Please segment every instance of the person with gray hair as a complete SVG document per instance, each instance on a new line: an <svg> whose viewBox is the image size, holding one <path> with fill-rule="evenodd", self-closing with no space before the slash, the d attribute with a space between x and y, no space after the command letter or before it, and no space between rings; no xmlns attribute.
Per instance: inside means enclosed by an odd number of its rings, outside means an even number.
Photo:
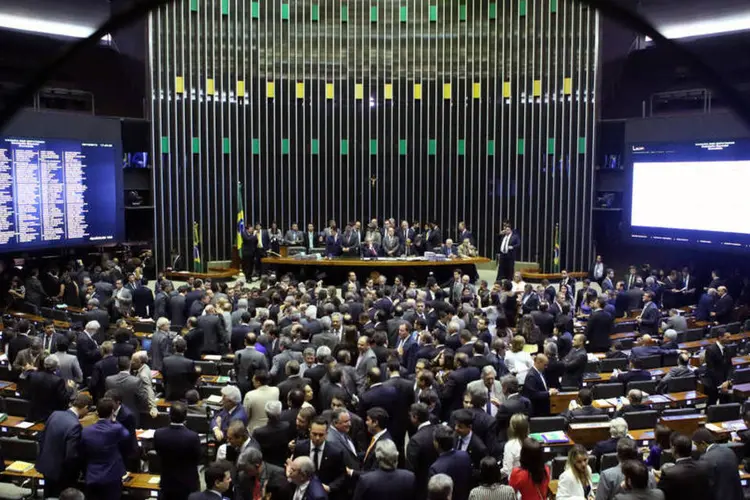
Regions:
<svg viewBox="0 0 750 500"><path fill-rule="evenodd" d="M308 456L299 456L293 460L287 465L286 470L287 479L296 486L292 500L327 500L328 496L321 483L314 473L315 469L313 462Z"/></svg>
<svg viewBox="0 0 750 500"><path fill-rule="evenodd" d="M241 322L242 317L243 313L248 311L249 304L247 298L242 298L237 301L237 309L231 313L231 321L232 327L238 326Z"/></svg>
<svg viewBox="0 0 750 500"><path fill-rule="evenodd" d="M359 478L354 495L354 500L377 500L393 498L401 498L408 499L413 497L415 493L415 476L413 472L403 469L398 469L398 463L399 453L393 441L386 439L377 441L375 449L375 454L378 465L378 469L362 474Z"/></svg>
<svg viewBox="0 0 750 500"><path fill-rule="evenodd" d="M66 384L65 380L56 374L59 363L55 356L47 356L42 362L43 370L27 372L27 380L21 395L30 401L29 409L26 418L29 422L45 422L54 411L67 409L74 383ZM39 351L41 356L41 341Z"/></svg>
<svg viewBox="0 0 750 500"><path fill-rule="evenodd" d="M235 487L236 498L253 498L256 484L260 490L273 498L282 493L288 484L283 467L270 463L266 454L253 447L248 447L240 453L237 462L237 468L238 474Z"/></svg>
<svg viewBox="0 0 750 500"><path fill-rule="evenodd" d="M450 476L443 474L436 474L429 479L427 491L427 500L451 500L453 492L453 481Z"/></svg>
<svg viewBox="0 0 750 500"><path fill-rule="evenodd" d="M265 425L257 428L252 432L252 436L258 443L263 454L265 461L280 467L283 466L288 456L288 448L279 444L288 442L290 431L290 422L280 420L282 409L281 401L275 401L267 401L264 406L267 421Z"/></svg>
<svg viewBox="0 0 750 500"><path fill-rule="evenodd" d="M301 352L291 351L292 341L288 336L281 336L278 342L279 354L275 355L272 360L272 366L270 370L270 375L279 383L286 379L285 367L289 361L294 360L301 364L304 360Z"/></svg>
<svg viewBox="0 0 750 500"><path fill-rule="evenodd" d="M213 416L210 426L216 440L220 443L224 441L230 422L237 420L242 421L246 426L248 422L248 417L242 404L242 397L239 389L235 386L231 385L227 385L221 389L222 400L221 405L222 409Z"/></svg>
<svg viewBox="0 0 750 500"><path fill-rule="evenodd" d="M104 332L108 331L110 320L108 312L100 307L100 303L98 299L92 298L87 301L87 309L84 315L84 319L86 322L97 321Z"/></svg>
<svg viewBox="0 0 750 500"><path fill-rule="evenodd" d="M13 364L13 369L17 372L23 372L38 369L43 367L43 347L42 340L37 337L32 337L28 347L19 351Z"/></svg>
<svg viewBox="0 0 750 500"><path fill-rule="evenodd" d="M308 347L303 350L303 356L304 362L300 366L300 376L304 376L305 371L316 366L316 349L312 347Z"/></svg>
<svg viewBox="0 0 750 500"><path fill-rule="evenodd" d="M628 423L622 418L616 418L610 421L610 438L607 440L599 441L595 446L592 453L597 459L597 463L603 454L616 452L618 441L622 438L627 437L628 431Z"/></svg>
<svg viewBox="0 0 750 500"><path fill-rule="evenodd" d="M506 399L501 382L496 379L496 371L490 364L482 368L480 380L470 382L467 386L467 390L473 394L481 392L488 397L485 407L480 409L485 411L489 414L494 417L497 413L498 408Z"/></svg>
<svg viewBox="0 0 750 500"><path fill-rule="evenodd" d="M163 317L156 320L156 328L154 334L152 335L151 352L152 367L154 370L161 371L163 366L163 359L173 352L172 340L174 339L175 333L170 331L170 323L169 319Z"/></svg>

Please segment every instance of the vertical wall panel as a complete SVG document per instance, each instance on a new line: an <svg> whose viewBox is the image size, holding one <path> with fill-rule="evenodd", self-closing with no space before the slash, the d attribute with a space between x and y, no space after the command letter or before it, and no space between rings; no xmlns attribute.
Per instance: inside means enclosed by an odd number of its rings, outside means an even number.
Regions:
<svg viewBox="0 0 750 500"><path fill-rule="evenodd" d="M511 219L522 235L521 258L550 268L555 227L559 223L563 267L586 270L592 258L591 231L599 27L597 14L570 0L369 0L299 0L292 2L241 0L177 0L152 14L149 21L152 136L156 193L156 250L159 267L167 266L172 250L191 256L193 221L200 224L203 262L231 259L235 230L237 184L242 181L246 222L278 223L283 230L294 222L322 227L330 217L338 222L390 218L437 222L447 237L455 237L459 220L465 220L475 234L482 255L494 256L502 219Z"/></svg>

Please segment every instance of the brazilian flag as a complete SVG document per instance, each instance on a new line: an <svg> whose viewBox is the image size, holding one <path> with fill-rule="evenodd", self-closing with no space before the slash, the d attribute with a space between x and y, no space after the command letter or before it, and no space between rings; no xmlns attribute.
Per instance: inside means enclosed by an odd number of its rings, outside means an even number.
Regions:
<svg viewBox="0 0 750 500"><path fill-rule="evenodd" d="M198 222L193 222L193 272L202 272L203 269L200 252L200 235L199 226Z"/></svg>
<svg viewBox="0 0 750 500"><path fill-rule="evenodd" d="M552 273L560 273L560 241L559 224L556 224L555 226L553 256L553 266Z"/></svg>
<svg viewBox="0 0 750 500"><path fill-rule="evenodd" d="M244 209L243 204L242 187L242 183L239 182L237 192L237 201L238 205L236 222L237 226L236 245L238 254L241 260L242 256L243 240L242 236L245 230Z"/></svg>

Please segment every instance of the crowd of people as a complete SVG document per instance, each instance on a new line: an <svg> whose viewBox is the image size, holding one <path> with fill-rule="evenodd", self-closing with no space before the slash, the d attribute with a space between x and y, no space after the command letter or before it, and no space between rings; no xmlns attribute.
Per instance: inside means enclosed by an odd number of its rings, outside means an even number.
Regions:
<svg viewBox="0 0 750 500"><path fill-rule="evenodd" d="M640 339L630 353L609 339L618 312L618 297L591 285L594 275L579 288L565 270L560 283L525 284L519 275L490 284L456 273L448 283L363 278L362 283L353 271L340 287L313 281L298 282L293 276L263 276L256 287L191 279L181 286L159 278L152 300L134 300L152 290L132 266L111 262L67 274L87 293L80 295L87 308L82 322L61 333L50 320L37 330L28 320L4 321L3 340L12 376L29 405L29 420L46 423L36 467L45 477L45 491L53 497L77 485L82 472L87 498L119 498L124 472L141 470L147 459L134 431L146 420L159 418L160 397L169 405L169 424L156 431L151 446L159 460L161 498L313 499L360 498L477 499L546 498L551 478L542 444L529 436L529 418L550 415L550 397L564 388L581 388L590 352L607 352L607 358L629 357L630 369L612 377L625 382L643 377L642 359L656 352L677 354L680 370L692 372L686 354L678 350L674 335L685 328L677 309L661 314L668 290L691 292L690 277L657 295L649 278L627 276L622 282L629 298L640 297L621 314L637 309ZM654 461L643 463L620 418L612 421L612 439L591 450L574 445L558 485L557 498L590 498L594 487L588 458L618 451L617 471L602 470L596 499L667 498L719 498L682 496L687 491L679 476L688 466L690 438L675 434L668 443L677 465L662 473L658 490L652 490ZM696 375L715 390L714 400L728 396L729 346L723 338L705 350L705 366ZM214 409L200 397L206 385L201 379L205 355L231 358L230 383L220 389L221 403ZM713 282L705 288L718 291L707 317L717 324L734 319L722 309L732 300L722 282ZM591 392L582 388L564 417L594 413ZM142 318L156 319L149 339L136 336L131 319L136 308ZM633 389L615 416L643 408L644 394ZM207 418L211 454L189 422ZM209 456L216 461L203 468L207 492L200 493L199 469ZM82 429L79 420L95 408L97 423ZM698 434L692 440L713 450L723 447ZM702 460L689 466L706 472L706 481L717 481ZM154 383L154 370L161 374L161 387Z"/></svg>

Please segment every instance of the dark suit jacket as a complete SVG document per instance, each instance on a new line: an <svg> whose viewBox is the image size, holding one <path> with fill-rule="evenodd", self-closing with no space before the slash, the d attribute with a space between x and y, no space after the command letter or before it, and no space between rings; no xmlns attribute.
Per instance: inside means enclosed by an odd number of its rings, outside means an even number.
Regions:
<svg viewBox="0 0 750 500"><path fill-rule="evenodd" d="M101 358L101 354L95 341L92 339L84 332L79 334L76 341L76 354L83 374L84 380L91 376L95 365Z"/></svg>
<svg viewBox="0 0 750 500"><path fill-rule="evenodd" d="M82 430L81 447L81 454L86 462L85 480L87 484L104 485L115 484L120 485L125 471L123 457L128 455L131 446L129 433L120 423L101 419Z"/></svg>
<svg viewBox="0 0 750 500"><path fill-rule="evenodd" d="M84 324L93 321L98 321L101 327L101 331L105 332L108 330L110 321L107 311L100 309L94 309L84 312Z"/></svg>
<svg viewBox="0 0 750 500"><path fill-rule="evenodd" d="M427 492L427 484L429 477L429 468L437 458L438 454L434 446L434 432L437 425L431 424L423 427L410 437L406 450L406 467L415 474L415 498L419 500L426 498Z"/></svg>
<svg viewBox="0 0 750 500"><path fill-rule="evenodd" d="M393 422L398 409L399 397L398 390L392 385L387 385L381 384L371 387L360 397L359 410L359 414L363 420L366 418L366 414L369 409L376 407L381 407L387 411L390 418L390 422Z"/></svg>
<svg viewBox="0 0 750 500"><path fill-rule="evenodd" d="M412 498L415 492L415 476L412 472L401 469L387 470L376 469L376 470L360 475L354 495L354 500L379 500L401 498L407 499Z"/></svg>
<svg viewBox="0 0 750 500"><path fill-rule="evenodd" d="M617 377L612 377L610 382L620 382L627 386L628 382L639 381L643 381L652 380L652 374L647 370L630 370L625 372L621 372Z"/></svg>
<svg viewBox="0 0 750 500"><path fill-rule="evenodd" d="M519 394L515 394L510 396L500 405L496 414L498 441L504 442L508 440L507 432L512 414L520 413L531 416L532 406L529 399Z"/></svg>
<svg viewBox="0 0 750 500"><path fill-rule="evenodd" d="M518 299L522 305L523 314L529 314L533 311L538 310L539 302L539 297L535 292L531 292L527 299L525 294Z"/></svg>
<svg viewBox="0 0 750 500"><path fill-rule="evenodd" d="M509 247L514 247L509 250L507 255L515 259L521 244L520 238L517 232L514 230L511 234L509 241ZM497 248L499 253L502 247L502 243L505 237L506 236L502 234L498 234L497 241Z"/></svg>
<svg viewBox="0 0 750 500"><path fill-rule="evenodd" d="M68 406L70 394L68 390L64 379L55 374L43 371L28 372L28 381L24 386L23 397L31 401L29 412L25 419L32 422L44 422L54 411L61 410L65 410Z"/></svg>
<svg viewBox="0 0 750 500"><path fill-rule="evenodd" d="M476 433L472 433L472 436L469 442L469 446L466 450L470 457L473 468L477 471L479 470L480 462L484 457L488 455L488 449L484 442L482 441Z"/></svg>
<svg viewBox="0 0 750 500"><path fill-rule="evenodd" d="M133 308L136 315L140 317L150 317L149 312L154 309L154 296L151 290L147 287L143 286L138 286L132 293Z"/></svg>
<svg viewBox="0 0 750 500"><path fill-rule="evenodd" d="M472 470L472 463L469 454L464 451L451 450L453 451L442 453L429 469L429 477L439 474L445 474L451 477L453 481L453 491L452 500L467 500L471 486Z"/></svg>
<svg viewBox="0 0 750 500"><path fill-rule="evenodd" d="M553 315L546 311L540 311L532 311L531 314L535 324L539 327L540 331L544 337L548 337L552 336L555 323L555 319Z"/></svg>
<svg viewBox="0 0 750 500"><path fill-rule="evenodd" d="M383 383L383 385L395 388L397 396L396 402L394 406L394 414L390 416L389 429L399 442L403 444L403 438L409 425L409 420L408 411L410 406L414 401L414 382L404 378L400 377L392 377ZM401 449L401 445L396 446Z"/></svg>
<svg viewBox="0 0 750 500"><path fill-rule="evenodd" d="M203 315L198 318L197 327L203 331L203 340L202 353L220 353L224 344L223 341L225 333L223 322L223 318L217 315L212 314L210 315Z"/></svg>
<svg viewBox="0 0 750 500"><path fill-rule="evenodd" d="M447 416L451 411L463 407L463 395L466 389L467 383L480 379L480 370L474 367L468 367L460 368L450 373L442 388L440 397L442 402L443 411Z"/></svg>
<svg viewBox="0 0 750 500"><path fill-rule="evenodd" d="M605 352L609 349L611 341L609 335L613 334L614 320L610 314L602 310L598 310L591 313L587 322L585 334L589 343L588 348L589 352Z"/></svg>
<svg viewBox="0 0 750 500"><path fill-rule="evenodd" d="M641 314L640 331L643 334L657 335L658 331L659 323L661 316L658 307L655 303L650 302L648 307L645 306Z"/></svg>
<svg viewBox="0 0 750 500"><path fill-rule="evenodd" d="M393 441L393 437L387 429L384 434L383 434L375 441L370 449L369 454L365 448L362 463L362 471L364 472L374 470L377 468L377 463L375 455L375 450L379 441L384 440L389 440Z"/></svg>
<svg viewBox="0 0 750 500"><path fill-rule="evenodd" d="M328 500L328 495L323 488L321 480L317 476L313 476L311 479L304 496L303 495L303 500Z"/></svg>
<svg viewBox="0 0 750 500"><path fill-rule="evenodd" d="M297 376L295 377L291 377L281 382L277 386L280 394L279 398L282 403L284 409L288 408L287 401L287 397L290 392L295 389L299 389L303 390L306 385L311 384L310 379L303 377Z"/></svg>
<svg viewBox="0 0 750 500"><path fill-rule="evenodd" d="M579 348L570 351L563 361L565 365L565 372L562 379L562 386L567 386L569 387L582 385L583 377L587 363L587 355L585 349Z"/></svg>
<svg viewBox="0 0 750 500"><path fill-rule="evenodd" d="M579 417L599 415L605 415L606 411L602 409L591 406L583 406L570 411L566 411L562 413L562 417L563 415L569 423Z"/></svg>
<svg viewBox="0 0 750 500"><path fill-rule="evenodd" d="M261 449L265 461L281 467L283 466L288 455L288 448L278 444L290 441L291 432L289 422L280 421L273 423L270 422L265 426L257 428L253 431L253 437L258 443Z"/></svg>
<svg viewBox="0 0 750 500"><path fill-rule="evenodd" d="M197 469L202 457L202 453L199 435L183 425L170 425L155 431L153 442L154 448L161 460L161 473L160 488L162 492L185 496L199 489L200 485Z"/></svg>
<svg viewBox="0 0 750 500"><path fill-rule="evenodd" d="M343 451L336 445L326 441L320 461L320 466L317 472L317 476L323 484L329 485L330 491L330 495L336 497L341 493L344 488L347 478L344 462ZM293 453L293 458L304 456L310 457L311 449L311 444L309 439L297 441Z"/></svg>
<svg viewBox="0 0 750 500"><path fill-rule="evenodd" d="M714 306L714 312L716 313L713 319L722 325L732 321L732 315L734 307L734 302L731 296L727 293L719 299Z"/></svg>
<svg viewBox="0 0 750 500"><path fill-rule="evenodd" d="M326 236L325 244L326 252L326 256L340 256L342 253L342 239L341 235L337 234L335 238L332 236Z"/></svg>
<svg viewBox="0 0 750 500"><path fill-rule="evenodd" d="M187 320L186 295L176 294L169 297L167 307L167 313L172 325L185 325Z"/></svg>
<svg viewBox="0 0 750 500"><path fill-rule="evenodd" d="M704 379L710 383L713 387L717 387L727 380L732 366L730 357L727 349L725 347L723 353L717 344L712 344L705 350L705 361L706 371Z"/></svg>
<svg viewBox="0 0 750 500"><path fill-rule="evenodd" d="M183 355L178 355L174 354L163 359L162 373L165 390L165 400L172 401L184 399L186 392L194 388L198 375L195 370L195 362L187 358Z"/></svg>
<svg viewBox="0 0 750 500"><path fill-rule="evenodd" d="M542 375L536 369L532 368L527 373L521 393L524 396L531 402L532 408L532 415L535 417L549 416L550 412L550 399L548 390L545 388Z"/></svg>
<svg viewBox="0 0 750 500"><path fill-rule="evenodd" d="M54 411L47 420L44 430L39 442L39 454L36 461L36 469L45 476L48 480L57 481L65 477L77 477L80 470L81 462L78 448L80 443L82 427L77 417L72 411L66 410Z"/></svg>
<svg viewBox="0 0 750 500"><path fill-rule="evenodd" d="M658 486L665 494L665 500L702 500L714 498L726 498L715 496L712 490L712 476L708 464L690 459L685 459L678 462L672 467L667 468L662 471Z"/></svg>
<svg viewBox="0 0 750 500"><path fill-rule="evenodd" d="M118 365L118 359L112 355L107 357L103 358L95 364L91 375L91 379L89 385L92 397L95 402L103 396L105 392L105 381L108 376L116 374L119 372Z"/></svg>
<svg viewBox="0 0 750 500"><path fill-rule="evenodd" d="M616 452L617 443L619 440L619 438L609 438L609 439L597 442L592 452L598 462L602 454L612 453Z"/></svg>

